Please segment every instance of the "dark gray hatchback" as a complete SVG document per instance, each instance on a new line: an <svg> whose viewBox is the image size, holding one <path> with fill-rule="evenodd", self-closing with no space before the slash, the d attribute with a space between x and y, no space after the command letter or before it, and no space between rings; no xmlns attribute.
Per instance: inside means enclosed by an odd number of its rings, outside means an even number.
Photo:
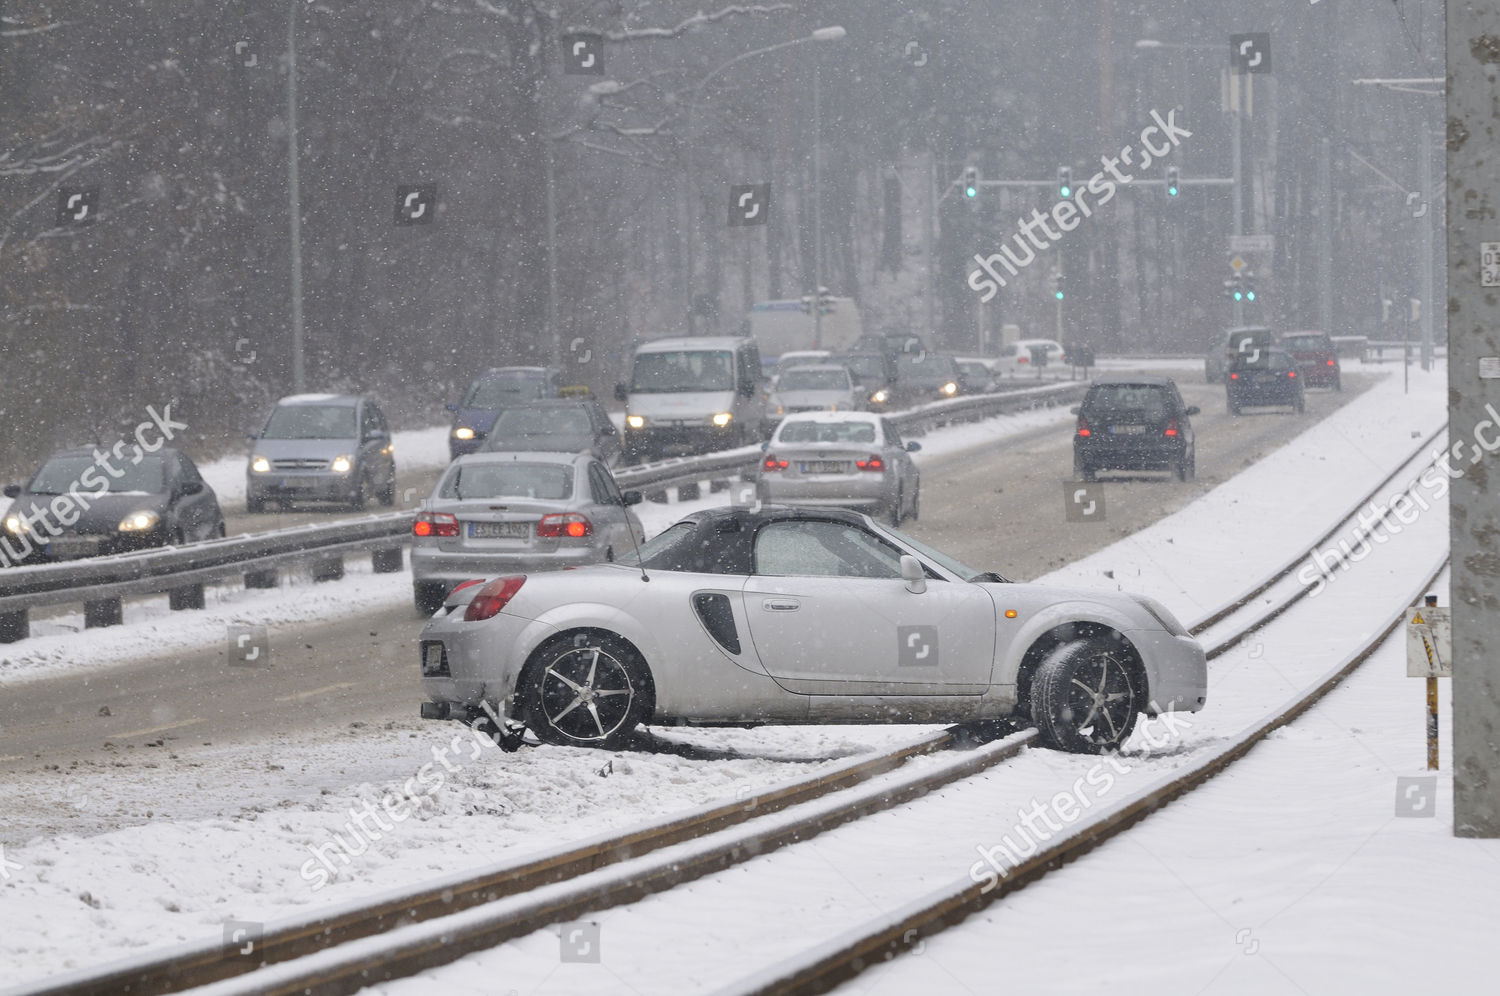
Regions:
<svg viewBox="0 0 1500 996"><path fill-rule="evenodd" d="M1190 417L1199 413L1198 407L1185 405L1175 383L1170 378L1123 374L1100 377L1091 386L1082 404L1071 411L1078 416L1074 436L1074 475L1083 481L1093 481L1101 470L1169 471L1184 482L1195 475L1195 439Z"/></svg>

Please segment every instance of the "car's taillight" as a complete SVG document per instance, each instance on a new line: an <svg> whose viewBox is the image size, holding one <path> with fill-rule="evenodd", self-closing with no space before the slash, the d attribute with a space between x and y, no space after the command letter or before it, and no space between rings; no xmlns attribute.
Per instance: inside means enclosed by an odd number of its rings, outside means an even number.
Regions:
<svg viewBox="0 0 1500 996"><path fill-rule="evenodd" d="M1231 380L1238 380L1238 373L1232 373L1229 375Z"/></svg>
<svg viewBox="0 0 1500 996"><path fill-rule="evenodd" d="M480 621L488 619L499 613L521 588L527 578L524 574L497 578L485 584L469 603L464 614L465 621Z"/></svg>
<svg viewBox="0 0 1500 996"><path fill-rule="evenodd" d="M456 516L448 513L434 513L424 512L417 516L412 526L413 535L419 537L459 537L459 524Z"/></svg>
<svg viewBox="0 0 1500 996"><path fill-rule="evenodd" d="M1077 436L1086 438L1091 436L1091 430L1085 418L1080 415L1078 421L1076 432Z"/></svg>
<svg viewBox="0 0 1500 996"><path fill-rule="evenodd" d="M1326 361L1326 365L1331 366L1335 366L1337 361L1333 358L1330 358Z"/></svg>
<svg viewBox="0 0 1500 996"><path fill-rule="evenodd" d="M1017 358L1017 364L1025 364L1029 362L1029 357L1022 356Z"/></svg>
<svg viewBox="0 0 1500 996"><path fill-rule="evenodd" d="M1173 417L1168 423L1163 434L1168 437L1174 437L1178 435L1179 431L1179 425L1177 420Z"/></svg>
<svg viewBox="0 0 1500 996"><path fill-rule="evenodd" d="M879 472L883 472L885 468L885 464L879 455L873 454L864 460L856 460L856 467L862 471Z"/></svg>
<svg viewBox="0 0 1500 996"><path fill-rule="evenodd" d="M768 454L762 465L763 471L772 472L786 469L789 465L788 461L779 459L773 454Z"/></svg>
<svg viewBox="0 0 1500 996"><path fill-rule="evenodd" d="M481 578L477 578L464 581L455 586L449 594L450 597L462 590L475 585L483 584L485 579Z"/></svg>
<svg viewBox="0 0 1500 996"><path fill-rule="evenodd" d="M582 538L592 535L592 524L586 516L576 513L555 513L545 515L537 522L536 536L546 538Z"/></svg>
<svg viewBox="0 0 1500 996"><path fill-rule="evenodd" d="M1296 372L1294 370L1286 372L1289 379L1294 379L1296 376Z"/></svg>

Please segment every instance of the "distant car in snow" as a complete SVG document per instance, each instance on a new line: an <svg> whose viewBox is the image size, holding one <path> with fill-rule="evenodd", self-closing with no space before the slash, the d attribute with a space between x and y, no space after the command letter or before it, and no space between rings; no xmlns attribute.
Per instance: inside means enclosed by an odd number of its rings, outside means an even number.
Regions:
<svg viewBox="0 0 1500 996"><path fill-rule="evenodd" d="M1184 482L1195 476L1195 435L1190 417L1199 414L1198 406L1186 406L1174 381L1166 377L1115 373L1098 378L1091 385L1081 405L1071 410L1077 417L1074 435L1074 475L1084 481L1094 481L1099 472L1109 470L1167 470Z"/></svg>
<svg viewBox="0 0 1500 996"><path fill-rule="evenodd" d="M392 436L384 414L371 398L357 395L307 394L280 398L261 429L251 434L254 445L247 468L247 511L260 513L268 501L286 506L295 501L337 502L361 510L372 495L383 505L394 505L395 471Z"/></svg>
<svg viewBox="0 0 1500 996"><path fill-rule="evenodd" d="M743 725L815 723L965 723L1014 717L1037 726L1046 745L1086 754L1116 749L1128 738L1140 713L1202 709L1207 696L1205 651L1166 608L1148 598L1102 589L1074 590L1007 581L995 573L981 572L863 515L847 511L764 506L719 508L691 514L646 543L639 561L560 572L503 575L455 590L420 632L419 653L424 718L485 722L501 743L512 743L527 726L548 743L616 749L628 743L638 724Z"/></svg>
<svg viewBox="0 0 1500 996"><path fill-rule="evenodd" d="M798 365L778 372L775 389L768 400L768 415L779 416L808 411L850 411L858 407L855 385L848 368L836 363L830 362L817 365Z"/></svg>
<svg viewBox="0 0 1500 996"><path fill-rule="evenodd" d="M758 495L765 501L857 509L885 517L894 524L919 515L920 473L908 454L921 449L918 442L903 442L892 422L873 413L821 412L792 415L783 420L766 447L756 478Z"/></svg>
<svg viewBox="0 0 1500 996"><path fill-rule="evenodd" d="M1303 385L1296 362L1290 354L1281 350L1272 350L1268 356L1255 363L1240 362L1230 366L1226 381L1227 410L1232 415L1239 415L1245 407L1289 405L1297 413L1303 412L1305 405Z"/></svg>

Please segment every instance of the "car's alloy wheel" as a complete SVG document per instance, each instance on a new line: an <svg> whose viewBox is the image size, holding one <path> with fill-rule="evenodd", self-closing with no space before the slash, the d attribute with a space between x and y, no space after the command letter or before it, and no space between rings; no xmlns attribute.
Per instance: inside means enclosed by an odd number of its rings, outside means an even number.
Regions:
<svg viewBox="0 0 1500 996"><path fill-rule="evenodd" d="M1098 753L1121 746L1132 732L1142 702L1126 650L1119 642L1099 636L1067 642L1054 649L1037 669L1031 688L1031 711L1033 721L1049 746L1076 753Z"/></svg>
<svg viewBox="0 0 1500 996"><path fill-rule="evenodd" d="M645 664L627 643L607 636L580 633L558 637L538 650L525 676L522 691L527 724L545 743L615 749L630 738L646 710L649 682Z"/></svg>

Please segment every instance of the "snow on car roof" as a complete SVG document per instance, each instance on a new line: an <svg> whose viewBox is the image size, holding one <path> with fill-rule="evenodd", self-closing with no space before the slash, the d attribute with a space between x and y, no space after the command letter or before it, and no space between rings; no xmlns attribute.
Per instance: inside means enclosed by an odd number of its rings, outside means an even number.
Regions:
<svg viewBox="0 0 1500 996"><path fill-rule="evenodd" d="M879 418L876 414L865 412L839 411L817 411L790 414L786 416L784 421L850 422L875 422Z"/></svg>
<svg viewBox="0 0 1500 996"><path fill-rule="evenodd" d="M700 337L680 337L661 339L641 344L637 349L638 353L681 350L731 350L750 340L744 337L722 336L702 336Z"/></svg>
<svg viewBox="0 0 1500 996"><path fill-rule="evenodd" d="M295 404L325 402L340 402L352 404L358 400L353 396L324 393L308 393L283 397L276 403L281 404Z"/></svg>

